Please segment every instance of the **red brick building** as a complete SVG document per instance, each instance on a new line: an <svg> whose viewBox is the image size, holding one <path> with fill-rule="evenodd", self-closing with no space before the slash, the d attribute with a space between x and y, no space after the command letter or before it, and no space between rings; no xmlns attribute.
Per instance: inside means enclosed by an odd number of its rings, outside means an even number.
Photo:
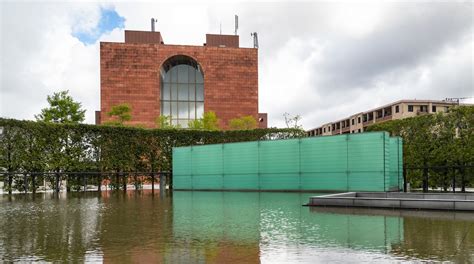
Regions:
<svg viewBox="0 0 474 264"><path fill-rule="evenodd" d="M239 48L239 36L229 35L206 35L206 43L202 46L172 45L164 44L160 32L130 31L125 31L125 43L116 43L100 42L101 109L96 115L96 122L100 123L111 119L107 114L112 106L123 103L128 103L132 108L132 119L129 124L139 124L148 127L155 127L155 119L161 115L171 116L173 124L179 124L185 128L190 120L202 117L203 112L214 111L220 120L220 127L226 130L230 119L249 115L254 116L259 122L259 127L267 127L266 114L258 114L258 48Z"/></svg>

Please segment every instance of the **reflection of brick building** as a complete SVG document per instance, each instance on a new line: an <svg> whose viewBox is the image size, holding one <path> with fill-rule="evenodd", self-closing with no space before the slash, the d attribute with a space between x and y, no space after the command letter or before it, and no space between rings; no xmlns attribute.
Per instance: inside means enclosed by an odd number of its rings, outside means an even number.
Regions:
<svg viewBox="0 0 474 264"><path fill-rule="evenodd" d="M111 119L106 114L112 106L122 103L129 103L132 107L132 120L129 124L142 124L148 127L154 127L156 118L160 115L168 115L172 117L173 123L186 127L189 121L201 117L203 112L214 111L220 120L220 126L225 129L230 119L248 115L254 116L262 127L266 126L266 115L258 115L258 50L254 48L239 48L239 36L229 35L206 35L206 43L202 46L165 45L159 32L131 31L125 31L125 43L100 43L101 92L101 111L95 116L98 123Z"/></svg>

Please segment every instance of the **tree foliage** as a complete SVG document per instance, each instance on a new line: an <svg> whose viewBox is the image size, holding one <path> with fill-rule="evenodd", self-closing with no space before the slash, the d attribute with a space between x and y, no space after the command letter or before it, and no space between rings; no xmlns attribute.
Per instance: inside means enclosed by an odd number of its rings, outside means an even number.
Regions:
<svg viewBox="0 0 474 264"><path fill-rule="evenodd" d="M35 115L36 120L40 121L58 123L80 123L84 121L85 117L85 110L81 109L81 103L74 101L72 97L68 93L70 92L67 90L65 91L61 91L47 96L49 107L42 109L40 114Z"/></svg>
<svg viewBox="0 0 474 264"><path fill-rule="evenodd" d="M260 129L241 131L222 131L179 129L147 129L124 126L102 126L82 124L62 124L4 119L0 118L0 125L3 129L3 133L0 137L0 171L27 174L33 172L53 172L68 178L68 183L80 182L77 176L69 172L86 171L104 172L120 174L121 173L167 171L172 170L172 147L246 141L282 139L306 136L303 130L289 129ZM117 189L118 185L118 180L109 178ZM54 178L45 178L54 183Z"/></svg>
<svg viewBox="0 0 474 264"><path fill-rule="evenodd" d="M160 129L166 129L179 128L176 126L172 125L171 120L171 116L166 116L160 115L160 116L156 118L155 123L156 123L156 127Z"/></svg>
<svg viewBox="0 0 474 264"><path fill-rule="evenodd" d="M461 165L474 164L474 106L459 106L450 109L449 113L439 113L431 115L425 115L411 118L395 120L373 125L368 127L366 131L387 131L393 136L402 136L404 143L403 153L404 159L404 164L409 167L432 166L457 166ZM449 184L450 176L449 174L454 172L441 171L436 172L431 172L430 181L430 185L437 186ZM421 177L420 172L407 171L411 181L421 182Z"/></svg>
<svg viewBox="0 0 474 264"><path fill-rule="evenodd" d="M130 105L126 103L116 105L112 106L110 111L106 114L114 119L103 123L106 125L116 125L121 126L125 123L123 122L130 121L132 118L132 114L131 116L132 109Z"/></svg>
<svg viewBox="0 0 474 264"><path fill-rule="evenodd" d="M190 121L188 125L189 129L200 130L215 131L219 130L219 120L216 115L214 111L210 111L204 113L202 118Z"/></svg>
<svg viewBox="0 0 474 264"><path fill-rule="evenodd" d="M249 115L250 116L245 116L238 118L231 119L229 122L229 127L233 130L249 130L257 128L257 122L255 118L254 117Z"/></svg>

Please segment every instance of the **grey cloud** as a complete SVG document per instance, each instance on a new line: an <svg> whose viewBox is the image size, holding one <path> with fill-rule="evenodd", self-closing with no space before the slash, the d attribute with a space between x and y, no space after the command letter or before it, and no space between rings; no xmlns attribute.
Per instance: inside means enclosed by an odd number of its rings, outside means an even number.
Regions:
<svg viewBox="0 0 474 264"><path fill-rule="evenodd" d="M414 98L439 99L451 96L473 96L473 3L391 3L386 6L384 16L371 32L358 37L350 36L330 23L333 5L328 2L267 3L215 4L200 8L167 4L117 4L117 11L127 19L127 28L148 30L150 14L160 11L159 26L169 43L200 43L205 29L217 33L219 22L223 22L223 33L233 33L233 14L239 14L239 33L242 46L248 47L252 46L251 32L259 32L260 109L269 113L270 126L283 126L283 113L301 114L306 128L311 127L386 103L404 98ZM68 18L77 16L78 12L88 13L77 4L19 3L1 2L0 52L1 68L0 115L18 118L32 118L45 103L46 94L52 93L46 83L44 73L31 68L54 50L48 50L47 33L56 31L58 21L74 25ZM87 52L88 57L73 58L57 76L71 86L61 88L74 90L74 77L77 85L90 85L85 92L81 86L75 91L91 116L98 105L99 83L98 50ZM306 78L290 87L271 81L276 72L283 73L288 64L285 60L289 56L292 61L301 61L301 65L292 65L292 72L309 72L309 75L290 76L286 78ZM170 19L177 16L163 14L177 11L189 14L188 19L196 22L180 24L180 18ZM426 82L420 79L420 68L426 68L430 73ZM54 60L50 60L47 67L55 67ZM296 48L291 45L292 41L299 43ZM77 79L89 79L87 84ZM64 47L57 43L56 48ZM315 52L319 56L311 57Z"/></svg>
<svg viewBox="0 0 474 264"><path fill-rule="evenodd" d="M457 42L465 34L472 30L472 13L461 4L453 4L439 3L437 4L401 4L393 8L385 21L385 25L381 25L376 32L362 39L336 39L328 49L325 55L326 61L321 65L314 65L315 71L320 74L322 81L315 81L315 86L324 91L336 91L356 86L370 86L375 77L388 71L415 66L423 60L439 53L442 48Z"/></svg>

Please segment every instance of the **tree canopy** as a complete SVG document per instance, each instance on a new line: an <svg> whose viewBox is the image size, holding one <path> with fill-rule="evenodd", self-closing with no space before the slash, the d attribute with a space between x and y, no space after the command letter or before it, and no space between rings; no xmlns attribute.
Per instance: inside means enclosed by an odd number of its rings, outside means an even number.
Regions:
<svg viewBox="0 0 474 264"><path fill-rule="evenodd" d="M393 136L401 136L403 139L403 148L404 164L408 167L460 166L474 164L474 106L459 106L450 109L448 113L440 113L390 121L369 126L366 131L387 131ZM432 186L449 185L449 178L446 171L439 171L437 172L430 172L430 183ZM408 171L407 177L413 182L413 180L420 182L421 175L414 171Z"/></svg>
<svg viewBox="0 0 474 264"><path fill-rule="evenodd" d="M239 118L235 118L230 120L229 123L229 127L233 130L249 130L257 128L257 123L256 119L252 116L248 115L250 116L243 116Z"/></svg>
<svg viewBox="0 0 474 264"><path fill-rule="evenodd" d="M47 100L49 104L49 107L42 109L40 114L35 115L36 121L42 121L50 123L82 123L85 119L85 112L87 111L82 109L81 103L75 102L69 94L69 90L57 92L47 96Z"/></svg>
<svg viewBox="0 0 474 264"><path fill-rule="evenodd" d="M216 115L214 111L210 111L204 113L202 118L190 121L188 125L190 129L198 130L202 130L215 131L219 130L219 120Z"/></svg>
<svg viewBox="0 0 474 264"><path fill-rule="evenodd" d="M113 120L104 122L105 125L116 125L120 126L124 124L125 121L130 121L132 118L132 114L131 116L132 109L130 105L126 103L122 103L122 104L115 105L111 107L111 110L106 114L109 116L115 119Z"/></svg>

